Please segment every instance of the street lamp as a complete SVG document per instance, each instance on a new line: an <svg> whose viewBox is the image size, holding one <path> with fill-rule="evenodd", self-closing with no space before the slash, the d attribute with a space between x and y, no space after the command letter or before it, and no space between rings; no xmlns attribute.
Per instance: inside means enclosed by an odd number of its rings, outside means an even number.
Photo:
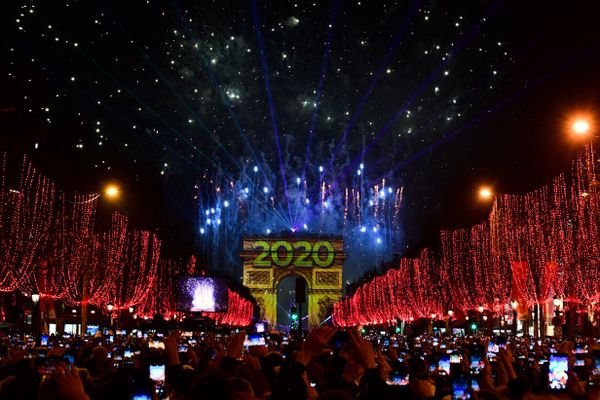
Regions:
<svg viewBox="0 0 600 400"><path fill-rule="evenodd" d="M555 308L559 308L560 307L562 302L560 298L556 297L554 297L553 302L553 304Z"/></svg>
<svg viewBox="0 0 600 400"><path fill-rule="evenodd" d="M34 291L31 295L31 299L33 304L32 311L32 323L34 332L37 334L38 330L38 321L39 313L38 306L40 298L40 294Z"/></svg>
<svg viewBox="0 0 600 400"><path fill-rule="evenodd" d="M110 328L112 331L113 325L113 316L112 312L114 308L114 304L111 302L110 301L107 305L107 309L109 313L110 317Z"/></svg>
<svg viewBox="0 0 600 400"><path fill-rule="evenodd" d="M588 121L585 119L578 119L572 124L572 128L573 132L579 135L584 135L588 133L590 129L590 125Z"/></svg>
<svg viewBox="0 0 600 400"><path fill-rule="evenodd" d="M117 198L120 194L120 190L119 187L113 184L106 186L104 193L106 196L112 199L113 199Z"/></svg>
<svg viewBox="0 0 600 400"><path fill-rule="evenodd" d="M594 128L594 121L590 114L585 112L581 113L581 112L571 116L568 120L565 127L569 134L578 139L586 139L593 134Z"/></svg>
<svg viewBox="0 0 600 400"><path fill-rule="evenodd" d="M102 196L106 196L109 200L115 200L121 195L121 191L117 185L113 184L110 184L105 187L103 191L98 193L92 194L90 198L86 200L73 203L76 204L84 204L89 203L96 200Z"/></svg>
<svg viewBox="0 0 600 400"><path fill-rule="evenodd" d="M481 186L478 191L478 195L480 199L485 201L490 200L493 196L494 194L492 188L488 186Z"/></svg>

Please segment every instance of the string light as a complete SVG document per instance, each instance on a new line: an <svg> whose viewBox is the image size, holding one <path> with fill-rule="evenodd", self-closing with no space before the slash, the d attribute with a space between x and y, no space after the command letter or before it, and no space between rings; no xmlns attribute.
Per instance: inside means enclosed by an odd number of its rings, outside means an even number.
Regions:
<svg viewBox="0 0 600 400"><path fill-rule="evenodd" d="M335 304L332 319L339 326L375 324L382 320L427 318L451 307L464 313L470 310L489 310L499 314L512 306L521 313L536 304L546 303L557 297L596 307L600 299L600 198L595 190L597 186L595 157L592 145L588 145L572 164L571 170L555 178L552 183L524 195L501 195L496 197L488 220L470 228L441 232L441 252L435 256L427 249L416 259L401 259L397 268L390 270L359 287L354 295Z"/></svg>

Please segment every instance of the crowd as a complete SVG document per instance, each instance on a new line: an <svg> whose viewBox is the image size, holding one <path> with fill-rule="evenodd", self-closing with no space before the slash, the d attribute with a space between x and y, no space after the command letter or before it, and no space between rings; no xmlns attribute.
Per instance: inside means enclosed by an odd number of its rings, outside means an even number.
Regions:
<svg viewBox="0 0 600 400"><path fill-rule="evenodd" d="M312 330L303 341L274 332L263 335L264 343L249 342L246 333L211 334L174 331L165 336L155 332L148 335L100 335L81 337L52 336L40 343L39 339L15 334L3 334L0 345L0 399L81 400L85 399L136 400L164 399L179 400L207 399L222 400L322 400L449 399L453 398L492 399L600 399L600 347L596 340L578 341L505 337L451 336L427 336L407 337L382 331L373 333L323 327Z"/></svg>

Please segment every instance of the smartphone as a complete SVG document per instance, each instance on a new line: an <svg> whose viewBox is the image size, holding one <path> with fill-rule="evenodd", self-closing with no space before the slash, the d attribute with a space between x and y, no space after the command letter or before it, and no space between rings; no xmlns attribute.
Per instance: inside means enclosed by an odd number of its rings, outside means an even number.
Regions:
<svg viewBox="0 0 600 400"><path fill-rule="evenodd" d="M441 354L439 360L439 364L438 362L439 369L445 371L446 375L450 375L450 356L446 354Z"/></svg>
<svg viewBox="0 0 600 400"><path fill-rule="evenodd" d="M70 364L74 364L75 362L75 360L74 355L70 354L67 354L64 356L66 361Z"/></svg>
<svg viewBox="0 0 600 400"><path fill-rule="evenodd" d="M562 390L566 389L568 365L568 356L565 354L551 354L549 362L549 370L548 374L549 388L553 390Z"/></svg>
<svg viewBox="0 0 600 400"><path fill-rule="evenodd" d="M506 346L507 341L507 337L503 336L500 336L496 338L495 342L497 343L498 347L498 349L503 348L507 347Z"/></svg>
<svg viewBox="0 0 600 400"><path fill-rule="evenodd" d="M408 384L409 382L409 374L407 373L401 373L397 371L393 371L390 375L386 383L390 385L395 385L404 386Z"/></svg>
<svg viewBox="0 0 600 400"><path fill-rule="evenodd" d="M592 376L600 376L600 350L594 350L592 360L593 365Z"/></svg>
<svg viewBox="0 0 600 400"><path fill-rule="evenodd" d="M112 335L110 335L108 340L112 343L114 340L114 336Z"/></svg>
<svg viewBox="0 0 600 400"><path fill-rule="evenodd" d="M48 336L46 335L42 335L41 338L40 342L40 346L44 347L48 346Z"/></svg>
<svg viewBox="0 0 600 400"><path fill-rule="evenodd" d="M470 366L470 370L471 374L477 375L478 374L482 371L485 366L484 359L482 352L475 352L471 354L470 354L469 358Z"/></svg>
<svg viewBox="0 0 600 400"><path fill-rule="evenodd" d="M152 396L145 394L135 394L132 396L132 400L152 400Z"/></svg>
<svg viewBox="0 0 600 400"><path fill-rule="evenodd" d="M454 378L452 384L452 390L453 394L452 399L470 399L471 397L469 390L469 377L460 375L462 376Z"/></svg>
<svg viewBox="0 0 600 400"><path fill-rule="evenodd" d="M585 343L583 343L579 342L581 343L576 343L574 348L573 351L574 354L586 354L588 353L587 346Z"/></svg>
<svg viewBox="0 0 600 400"><path fill-rule="evenodd" d="M247 335L245 340L244 342L244 346L247 350L250 346L265 346L266 344L265 339L262 335L258 334L253 334L255 335Z"/></svg>
<svg viewBox="0 0 600 400"><path fill-rule="evenodd" d="M460 363L462 358L460 354L455 352L451 354L450 355L450 363Z"/></svg>
<svg viewBox="0 0 600 400"><path fill-rule="evenodd" d="M390 344L390 339L388 338L384 338L383 341L382 346L382 350L385 351L389 350Z"/></svg>
<svg viewBox="0 0 600 400"><path fill-rule="evenodd" d="M124 350L123 357L127 358L131 358L132 354L132 351L130 350Z"/></svg>
<svg viewBox="0 0 600 400"><path fill-rule="evenodd" d="M187 352L188 348L187 344L179 344L178 348L178 352L180 353L184 353Z"/></svg>
<svg viewBox="0 0 600 400"><path fill-rule="evenodd" d="M329 347L335 349L337 349L348 348L350 344L350 340L348 332L343 330L338 330L329 341Z"/></svg>
<svg viewBox="0 0 600 400"><path fill-rule="evenodd" d="M471 380L471 385L470 385L472 392L478 392L480 389L479 385L477 381L477 379L473 378Z"/></svg>
<svg viewBox="0 0 600 400"><path fill-rule="evenodd" d="M164 382L165 380L165 367L164 363L159 365L150 365L149 370L149 378L155 382Z"/></svg>

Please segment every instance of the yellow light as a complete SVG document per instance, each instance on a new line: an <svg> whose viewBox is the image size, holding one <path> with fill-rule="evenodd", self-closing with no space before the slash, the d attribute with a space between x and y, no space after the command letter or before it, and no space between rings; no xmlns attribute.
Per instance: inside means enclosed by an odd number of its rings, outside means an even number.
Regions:
<svg viewBox="0 0 600 400"><path fill-rule="evenodd" d="M588 121L584 119L577 119L572 125L573 132L579 135L583 135L588 133L590 129L590 125Z"/></svg>
<svg viewBox="0 0 600 400"><path fill-rule="evenodd" d="M109 185L105 190L105 194L110 198L114 198L118 197L119 193L120 192L118 187L115 185Z"/></svg>
<svg viewBox="0 0 600 400"><path fill-rule="evenodd" d="M492 190L488 187L481 187L479 191L479 197L485 200L490 199L493 195L493 194Z"/></svg>

